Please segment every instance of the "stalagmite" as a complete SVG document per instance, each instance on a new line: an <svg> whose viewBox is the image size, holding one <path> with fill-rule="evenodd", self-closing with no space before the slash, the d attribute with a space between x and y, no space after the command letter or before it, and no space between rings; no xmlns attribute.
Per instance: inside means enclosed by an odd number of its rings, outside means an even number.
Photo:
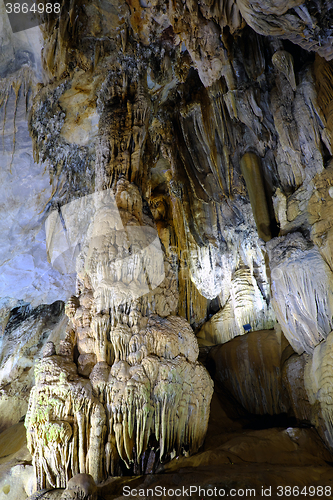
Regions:
<svg viewBox="0 0 333 500"><path fill-rule="evenodd" d="M198 340L205 345L225 343L237 336L245 334L244 325L250 324L253 331L272 328L276 322L275 314L269 302L269 293L268 280L259 282L260 288L253 276L250 269L245 266L241 266L233 275L231 281L230 294L224 306L205 323L197 334Z"/></svg>
<svg viewBox="0 0 333 500"><path fill-rule="evenodd" d="M68 480L77 473L90 474L96 482L100 482L118 469L121 461L129 468L134 464L140 468L142 455L147 452L150 437L154 436L159 442L159 451L155 460L165 460L175 450L178 454L186 446L192 453L202 445L207 427L212 389L212 383L206 371L197 361L199 352L196 339L190 326L183 318L173 315L163 318L157 315L152 301L147 309L145 305L145 290L143 270L147 270L152 295L160 296L158 273L164 273L159 264L158 247L152 246L140 260L124 238L120 217L105 215L110 208L107 198L98 198L98 209L78 255L80 287L79 295L70 299L65 309L71 321L67 330L67 335L57 356L52 349L36 368L36 385L32 393L26 423L29 436L29 447L33 455L38 486L66 486ZM116 197L122 220L131 222L130 228L135 238L147 239L139 224L142 216L137 189L120 179ZM123 259L118 261L116 274L109 261L109 247L121 250ZM133 275L126 286L124 278L139 267L139 274L133 286ZM73 362L73 350L75 341L79 352L78 369ZM119 232L108 229L109 224L118 224ZM68 216L66 220L69 233L73 230ZM51 253L58 255L55 241ZM148 226L148 249L151 231Z"/></svg>

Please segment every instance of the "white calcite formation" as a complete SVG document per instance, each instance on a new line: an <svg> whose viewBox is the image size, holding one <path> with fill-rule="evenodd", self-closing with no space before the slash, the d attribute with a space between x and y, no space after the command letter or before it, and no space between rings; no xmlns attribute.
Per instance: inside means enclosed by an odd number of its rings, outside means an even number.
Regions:
<svg viewBox="0 0 333 500"><path fill-rule="evenodd" d="M230 294L223 308L215 314L204 324L198 333L197 337L202 343L222 344L230 340L239 335L243 335L246 331L244 325L250 325L251 329L255 331L272 328L276 322L274 310L270 305L268 298L270 294L264 295L251 271L248 267L244 266L235 271L232 277L230 290Z"/></svg>
<svg viewBox="0 0 333 500"><path fill-rule="evenodd" d="M286 337L295 351L299 353L303 352L312 353L315 346L325 339L333 328L333 302L332 271L322 257L317 247L306 241L300 233L291 233L284 237L275 238L266 244L269 256L272 282L272 302L278 320Z"/></svg>
<svg viewBox="0 0 333 500"><path fill-rule="evenodd" d="M110 217L110 198L104 198L92 216L78 259L78 283L79 293L68 302L66 311L71 321L56 355L50 345L35 372L36 384L32 391L26 421L29 449L32 454L38 489L46 486L65 487L71 477L79 473L88 473L98 482L119 473L119 463L144 471L146 461L164 460L185 450L194 452L201 446L207 429L212 383L206 370L197 360L199 352L195 335L186 320L170 313L176 308L168 296L175 280L172 269L166 262L165 271L159 265L164 265L159 242L151 238L153 227L149 227L146 253L142 254L143 248L135 238L143 236L142 213L138 190L127 181L119 179L115 196L119 212L117 216ZM79 354L76 365L72 359L75 344ZM125 235L134 234L134 239L126 242ZM170 304L166 309L160 306L163 301ZM163 286L163 277L169 285ZM152 441L157 443L152 451Z"/></svg>
<svg viewBox="0 0 333 500"><path fill-rule="evenodd" d="M297 418L311 423L317 430L319 434L331 451L333 450L333 429L332 378L331 376L333 364L332 353L333 331L325 339L313 349L312 355L304 353L300 356L294 355L287 360L284 367L283 384L287 389L294 413Z"/></svg>

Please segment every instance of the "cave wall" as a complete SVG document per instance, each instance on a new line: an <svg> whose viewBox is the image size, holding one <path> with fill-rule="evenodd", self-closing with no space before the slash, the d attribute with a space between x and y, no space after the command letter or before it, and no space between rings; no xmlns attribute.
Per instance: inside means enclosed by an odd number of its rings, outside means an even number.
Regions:
<svg viewBox="0 0 333 500"><path fill-rule="evenodd" d="M100 1L87 5L79 0L62 4L60 15L47 15L44 26L33 28L33 36L12 33L3 10L4 51L1 56L2 190L4 194L0 289L2 328L1 401L8 401L6 385L25 373L27 382L21 399L20 383L12 384L16 415L26 412L28 395L34 382L26 422L38 486L64 487L73 474L89 472L98 482L128 466L138 473L149 469L156 460L172 458L178 452L196 451L202 443L207 428L212 382L198 361L198 346L222 345L219 358L221 379L238 393L241 404L255 414L287 411L314 425L332 450L330 367L330 343L333 317L331 235L332 175L332 43L331 13L328 1L210 2L170 2ZM278 323L295 354L279 365L277 374L268 376L261 404L251 404L238 360L245 340L247 324L254 332L271 329ZM32 307L67 300L65 319L61 305L38 311L43 324L26 324L24 313L14 329L20 343L28 330L38 347L35 353L21 349L13 363L13 323L18 307ZM154 250L139 264L150 270L140 275L136 252L153 241ZM253 372L248 368L250 382L257 369L266 373L265 350L259 350ZM274 343L282 344L272 329L263 343ZM141 394L130 406L128 400L131 386ZM85 429L90 418L95 423L91 434ZM183 410L175 416L172 412L174 404ZM159 445L159 453L150 438L153 434ZM3 416L2 428L13 423ZM138 411L136 430L131 420ZM144 237L137 228L148 228ZM143 277L151 287L144 288Z"/></svg>

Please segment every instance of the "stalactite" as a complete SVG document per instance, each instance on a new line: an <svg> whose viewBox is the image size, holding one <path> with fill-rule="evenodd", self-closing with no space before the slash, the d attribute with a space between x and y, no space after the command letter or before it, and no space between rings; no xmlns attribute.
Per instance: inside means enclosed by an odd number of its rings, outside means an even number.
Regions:
<svg viewBox="0 0 333 500"><path fill-rule="evenodd" d="M272 61L276 69L285 75L294 92L296 90L296 86L294 70L294 63L292 55L286 51L279 50L274 53L272 57Z"/></svg>
<svg viewBox="0 0 333 500"><path fill-rule="evenodd" d="M36 91L36 77L31 67L27 66L24 66L15 73L5 78L1 79L0 90L0 112L3 108L3 149L5 152L4 135L6 127L7 113L7 106L11 93L14 92L15 100L13 108L13 132L11 158L9 169L11 173L16 145L16 117L19 98L22 96L25 100L26 113ZM28 104L28 94L32 94Z"/></svg>
<svg viewBox="0 0 333 500"><path fill-rule="evenodd" d="M271 240L270 220L265 191L262 176L259 157L252 153L246 153L242 158L240 163L243 176L245 180L254 216L257 226L259 236L265 241Z"/></svg>
<svg viewBox="0 0 333 500"><path fill-rule="evenodd" d="M315 83L317 92L317 100L326 120L325 135L327 138L326 142L329 150L332 152L333 138L333 98L332 100L333 90L332 84L333 76L333 64L318 56L316 56L314 66Z"/></svg>

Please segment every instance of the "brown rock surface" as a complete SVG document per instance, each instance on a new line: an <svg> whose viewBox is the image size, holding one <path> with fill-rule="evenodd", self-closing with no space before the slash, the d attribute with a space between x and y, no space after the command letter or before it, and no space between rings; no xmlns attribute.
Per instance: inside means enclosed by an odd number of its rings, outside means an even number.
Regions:
<svg viewBox="0 0 333 500"><path fill-rule="evenodd" d="M266 414L275 415L281 413L287 413L289 409L289 402L282 384L282 361L283 351L287 348L288 343L282 334L273 330L254 331L242 336L237 337L222 345L214 347L209 354L209 362L213 362L216 382L225 389L250 413L262 415Z"/></svg>

